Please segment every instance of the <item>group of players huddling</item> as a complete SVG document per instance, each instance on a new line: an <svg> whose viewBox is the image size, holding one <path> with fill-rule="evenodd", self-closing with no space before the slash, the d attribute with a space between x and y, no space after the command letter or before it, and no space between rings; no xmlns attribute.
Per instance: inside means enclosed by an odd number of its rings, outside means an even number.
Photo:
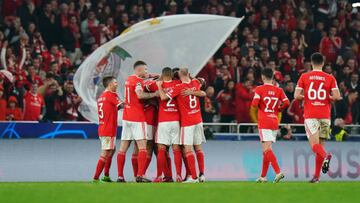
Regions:
<svg viewBox="0 0 360 203"><path fill-rule="evenodd" d="M111 76L103 78L103 84L106 89L98 99L99 128L98 132L101 142L102 151L95 171L94 182L98 181L100 174L104 169L104 176L101 180L105 182L110 182L109 171L113 154L115 150L117 130L117 111L123 108L121 144L117 155L118 177L117 182L125 182L123 171L127 152L132 141L134 141L134 149L132 157L132 165L136 182L153 182L145 177L146 171L150 163L154 151L157 157L157 177L154 182L173 182L171 160L168 151L169 147L172 146L176 171L176 181L189 183L205 181L204 170L204 154L201 145L205 140L201 115L199 97L203 97L207 94L200 89L201 85L200 80L191 78L187 68L173 70L167 67L162 70L161 77L157 79L147 72L147 64L141 60L134 63L134 74L128 77L125 83L125 97L123 102L119 99L116 92L117 86L116 78ZM184 181L181 176L183 159L185 164L187 174ZM199 169L199 177L197 173L193 150L195 150Z"/></svg>
<svg viewBox="0 0 360 203"><path fill-rule="evenodd" d="M120 148L117 155L118 177L117 182L125 182L123 171L125 162L126 153L132 141L135 141L132 162L136 182L152 182L146 178L145 174L151 160L152 154L155 153L157 158L157 176L153 182L173 182L169 147L172 146L176 171L176 182L193 183L205 181L204 170L204 154L200 145L205 142L199 101L199 97L203 97L207 94L200 89L203 84L201 79L191 78L187 68L178 69L164 68L159 79L147 73L147 64L142 61L137 61L134 65L134 74L129 76L125 84L125 97L123 102L119 99L116 92L117 86L116 78L111 76L103 78L103 84L106 89L98 99L99 127L98 131L102 149L94 177L94 182L98 182L100 175L104 169L104 176L100 181L111 182L109 171L116 144L117 126L117 111L123 108L122 134ZM318 183L320 178L320 171L328 173L331 155L324 150L324 141L328 139L330 128L330 120L331 102L342 99L334 77L322 71L324 64L324 57L319 53L314 53L311 58L313 70L301 75L296 88L294 98L300 100L304 100L304 123L307 137L312 150L315 154L315 172L311 183ZM276 174L273 182L277 183L286 176L281 171L275 155L272 150L272 143L275 143L282 110L289 106L289 101L282 89L277 86L273 79L273 70L265 68L262 72L262 79L264 84L257 87L251 106L250 113L252 120L258 123L258 128L263 154L262 172L257 182L267 182L266 176L270 163ZM186 173L185 180L182 179L182 162L184 162ZM199 175L197 174L194 150L195 152L199 170Z"/></svg>

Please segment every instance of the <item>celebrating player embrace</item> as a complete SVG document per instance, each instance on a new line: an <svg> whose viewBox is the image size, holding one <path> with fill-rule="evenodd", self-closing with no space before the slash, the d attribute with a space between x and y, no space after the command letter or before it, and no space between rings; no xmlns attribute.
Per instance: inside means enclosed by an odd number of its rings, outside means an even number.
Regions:
<svg viewBox="0 0 360 203"><path fill-rule="evenodd" d="M339 90L336 81L334 77L322 71L322 67L324 66L324 57L319 53L314 53L311 57L311 61L313 69L311 72L302 74L299 80L294 94L294 98L300 100L304 100L304 115L305 121L304 121L306 133L313 152L316 154L315 165L315 173L313 179L309 182L314 183L319 183L321 167L323 173L327 173L332 155L326 152L323 145L326 139L329 139L330 127L331 105L331 101L335 101L341 99Z"/></svg>
<svg viewBox="0 0 360 203"><path fill-rule="evenodd" d="M255 90L255 94L251 106L250 114L253 121L258 123L258 129L263 152L263 163L261 175L257 180L257 182L267 182L266 175L268 170L269 164L271 164L276 174L274 181L275 184L284 178L284 174L280 170L276 157L272 150L271 144L276 141L279 120L278 117L282 110L288 106L289 106L289 101L282 89L273 85L273 70L265 68L262 72L262 79L265 85L258 86ZM258 113L256 117L256 109Z"/></svg>

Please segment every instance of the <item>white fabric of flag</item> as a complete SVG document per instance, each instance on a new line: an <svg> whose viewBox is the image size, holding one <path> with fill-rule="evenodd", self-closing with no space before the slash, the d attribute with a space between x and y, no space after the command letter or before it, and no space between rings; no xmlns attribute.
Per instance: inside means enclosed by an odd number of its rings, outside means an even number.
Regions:
<svg viewBox="0 0 360 203"><path fill-rule="evenodd" d="M74 82L77 92L83 100L79 110L84 117L92 122L98 122L98 116L96 100L100 95L104 89L101 83L102 78L106 76L115 76L119 82L118 94L121 100L124 98L124 84L128 76L133 74L133 65L135 61L140 60L145 61L148 65L148 73L161 73L162 67L187 67L192 75L196 75L218 49L237 26L241 22L242 18L229 17L213 15L191 14L179 15L167 16L149 19L138 23L125 30L122 34L101 46L92 53L81 65L75 74ZM121 119L122 111L119 111L119 124L121 124Z"/></svg>

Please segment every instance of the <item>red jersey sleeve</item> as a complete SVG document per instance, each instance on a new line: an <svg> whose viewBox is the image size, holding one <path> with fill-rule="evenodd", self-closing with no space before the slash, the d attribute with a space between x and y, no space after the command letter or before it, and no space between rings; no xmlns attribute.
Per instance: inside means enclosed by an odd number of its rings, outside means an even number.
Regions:
<svg viewBox="0 0 360 203"><path fill-rule="evenodd" d="M299 79L297 84L296 89L304 89L305 84L304 83L303 74L302 74Z"/></svg>
<svg viewBox="0 0 360 203"><path fill-rule="evenodd" d="M282 102L281 106L279 107L279 111L281 111L288 107L290 104L290 103L284 91L281 89L281 94L280 98Z"/></svg>
<svg viewBox="0 0 360 203"><path fill-rule="evenodd" d="M339 89L338 88L338 87L336 79L335 80L334 76L331 75L331 85L330 83L331 90Z"/></svg>
<svg viewBox="0 0 360 203"><path fill-rule="evenodd" d="M169 90L166 94L170 99L172 99L179 95L181 93L182 89L183 89L181 84L179 84L175 86Z"/></svg>
<svg viewBox="0 0 360 203"><path fill-rule="evenodd" d="M258 107L259 102L261 98L261 94L258 87L257 89L256 87L255 92L251 105L251 106L256 107Z"/></svg>
<svg viewBox="0 0 360 203"><path fill-rule="evenodd" d="M145 89L149 92L155 92L159 89L158 88L156 84L156 81L150 81L145 84Z"/></svg>

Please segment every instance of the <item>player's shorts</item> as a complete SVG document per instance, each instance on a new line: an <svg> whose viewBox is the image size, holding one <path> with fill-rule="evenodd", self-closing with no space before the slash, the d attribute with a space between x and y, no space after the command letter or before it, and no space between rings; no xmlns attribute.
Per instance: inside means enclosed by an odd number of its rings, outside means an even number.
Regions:
<svg viewBox="0 0 360 203"><path fill-rule="evenodd" d="M199 123L199 124L188 126L181 127L180 142L181 145L199 145L206 142L205 136L204 134L203 123Z"/></svg>
<svg viewBox="0 0 360 203"><path fill-rule="evenodd" d="M156 135L155 140L156 143L163 144L169 146L175 144L179 145L180 143L180 125L178 121L174 121L172 122L159 122L157 131Z"/></svg>
<svg viewBox="0 0 360 203"><path fill-rule="evenodd" d="M266 129L259 129L259 133L260 141L263 142L271 141L272 142L276 142L276 139L278 130Z"/></svg>
<svg viewBox="0 0 360 203"><path fill-rule="evenodd" d="M147 134L146 139L149 140L153 140L155 136L157 127L152 125L147 124Z"/></svg>
<svg viewBox="0 0 360 203"><path fill-rule="evenodd" d="M146 140L147 138L147 130L146 123L144 122L138 122L122 120L122 131L121 140Z"/></svg>
<svg viewBox="0 0 360 203"><path fill-rule="evenodd" d="M116 137L114 136L115 137L105 136L99 136L99 137L101 144L101 149L104 150L110 150L115 149L116 145Z"/></svg>
<svg viewBox="0 0 360 203"><path fill-rule="evenodd" d="M330 119L305 119L304 123L307 137L313 136L315 134L319 131L319 137L325 139L329 139L330 137Z"/></svg>

